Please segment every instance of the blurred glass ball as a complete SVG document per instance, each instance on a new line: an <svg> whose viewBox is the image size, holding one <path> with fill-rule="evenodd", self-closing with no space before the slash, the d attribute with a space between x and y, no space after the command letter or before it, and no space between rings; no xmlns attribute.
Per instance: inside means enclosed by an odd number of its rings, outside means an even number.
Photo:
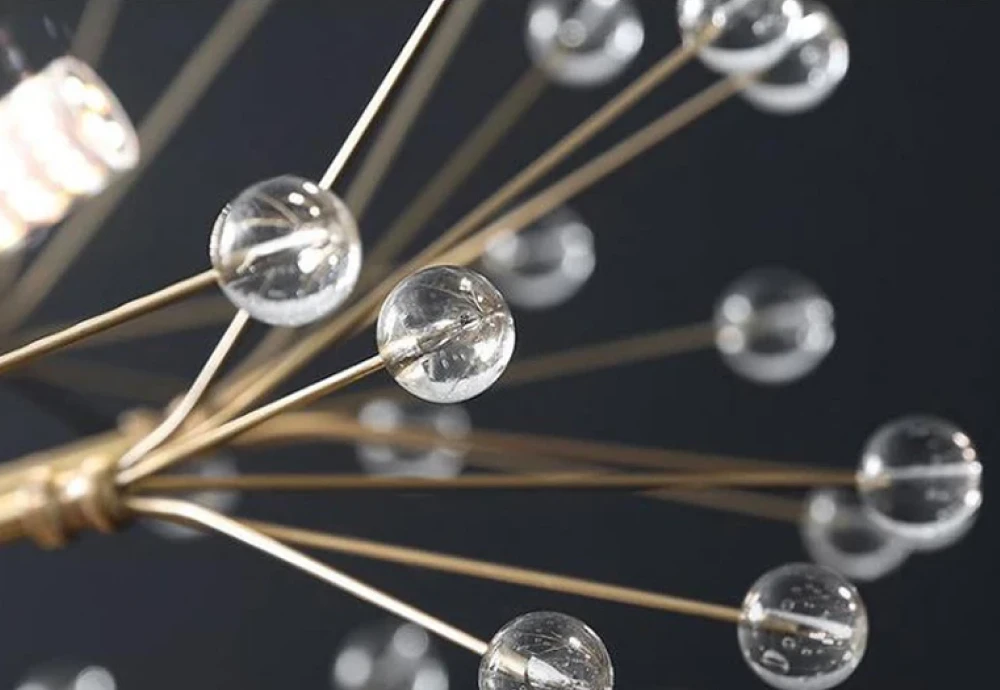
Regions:
<svg viewBox="0 0 1000 690"><path fill-rule="evenodd" d="M290 327L306 325L327 316L341 306L355 287L361 267L361 243L354 217L339 198L310 181L289 174L255 184L244 191L224 208L215 223L210 242L210 254L222 290L237 308L244 309L254 318L270 325Z"/></svg>
<svg viewBox="0 0 1000 690"><path fill-rule="evenodd" d="M116 690L117 685L114 677L108 669L102 666L63 662L46 664L30 671L16 686L16 690Z"/></svg>
<svg viewBox="0 0 1000 690"><path fill-rule="evenodd" d="M163 475L190 475L205 478L225 478L239 476L238 465L232 455L216 454L194 460L164 471ZM233 490L207 490L179 493L174 497L191 502L221 513L228 514L235 510L240 500L240 493ZM163 520L147 520L142 522L155 534L168 539L178 541L187 541L205 536L205 531Z"/></svg>
<svg viewBox="0 0 1000 690"><path fill-rule="evenodd" d="M359 410L358 419L363 426L374 431L387 432L406 430L430 431L447 439L459 441L469 434L471 424L468 414L460 405L436 405L415 399L397 400L389 398L378 398L367 403ZM461 473L463 466L464 451L442 445L431 448L412 448L375 443L362 443L357 446L357 454L364 468L368 473L377 475L440 478L454 477Z"/></svg>
<svg viewBox="0 0 1000 690"><path fill-rule="evenodd" d="M334 690L448 690L449 681L446 667L440 659L427 632L419 626L394 620L361 627L349 635L336 653L331 671L331 684Z"/></svg>

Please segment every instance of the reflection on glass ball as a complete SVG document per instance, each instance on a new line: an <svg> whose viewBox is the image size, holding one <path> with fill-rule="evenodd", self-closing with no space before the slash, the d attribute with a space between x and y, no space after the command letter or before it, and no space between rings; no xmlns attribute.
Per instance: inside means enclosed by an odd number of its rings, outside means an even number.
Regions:
<svg viewBox="0 0 1000 690"><path fill-rule="evenodd" d="M793 26L793 43L782 59L744 88L742 92L743 97L756 107L764 111L780 114L796 114L816 107L831 95L847 74L850 59L848 43L840 26L826 7L816 2L803 2L807 14Z"/></svg>
<svg viewBox="0 0 1000 690"><path fill-rule="evenodd" d="M51 663L30 671L16 686L16 690L116 690L117 685L114 677L107 668L96 665L86 665L75 663Z"/></svg>
<svg viewBox="0 0 1000 690"><path fill-rule="evenodd" d="M419 271L400 282L383 302L377 322L377 345L388 371L403 388L419 398L436 403L455 403L474 397L489 388L503 372L512 356L515 340L514 323L509 309L500 292L487 280L476 272L460 267L436 266Z"/></svg>
<svg viewBox="0 0 1000 690"><path fill-rule="evenodd" d="M699 56L709 68L724 73L738 73L755 72L769 68L782 59L791 44L794 25L803 17L803 8L799 0L678 0L678 20L685 42L694 42L707 30L719 30L718 35L699 50Z"/></svg>
<svg viewBox="0 0 1000 690"><path fill-rule="evenodd" d="M488 246L481 260L482 269L494 282L512 305L528 309L543 309L558 306L573 297L583 286L593 273L595 266L594 236L579 216L564 206L521 230L500 236Z"/></svg>
<svg viewBox="0 0 1000 690"><path fill-rule="evenodd" d="M865 607L853 585L833 570L809 564L791 564L768 572L755 582L744 599L738 630L739 645L746 661L758 676L771 686L783 690L824 690L840 684L850 676L859 664L866 648L868 623Z"/></svg>
<svg viewBox="0 0 1000 690"><path fill-rule="evenodd" d="M361 628L350 634L336 654L331 671L331 685L336 690L448 690L449 681L446 668L438 656L426 631L415 624L390 620Z"/></svg>
<svg viewBox="0 0 1000 690"><path fill-rule="evenodd" d="M222 478L233 477L239 474L236 460L229 455L217 454L194 460L164 471L163 474L192 475L207 478ZM220 513L232 513L239 503L240 493L232 490L206 490L182 494L178 494L177 498L192 502ZM159 520L149 520L143 522L153 532L163 537L173 540L184 541L202 537L205 533L200 530L171 522Z"/></svg>
<svg viewBox="0 0 1000 690"><path fill-rule="evenodd" d="M835 338L833 325L834 313L832 305L816 286L796 273L782 269L758 269L748 273L731 285L717 305L715 314L716 344L725 362L738 374L757 383L774 384L786 383L802 377L816 368L833 347Z"/></svg>
<svg viewBox="0 0 1000 690"><path fill-rule="evenodd" d="M879 428L869 440L864 450L858 475L859 491L872 519L885 529L926 548L953 542L956 534L966 530L982 502L981 483L982 467L977 453L968 436L949 422L932 417L914 416L895 420Z"/></svg>
<svg viewBox="0 0 1000 690"><path fill-rule="evenodd" d="M469 416L460 405L435 405L411 398L403 401L386 398L380 398L367 403L359 410L358 419L367 428L381 432L390 432L402 429L431 431L447 439L462 440L471 430ZM358 457L367 473L378 475L444 478L457 476L462 471L464 452L444 445L432 448L412 448L372 443L364 443L357 446Z"/></svg>
<svg viewBox="0 0 1000 690"><path fill-rule="evenodd" d="M613 685L613 668L607 649L595 632L578 619L556 612L535 612L518 617L504 626L493 638L481 662L479 672L479 690L610 690Z"/></svg>
<svg viewBox="0 0 1000 690"><path fill-rule="evenodd" d="M528 9L526 32L527 48L532 59L553 81L572 86L594 86L608 82L623 71L638 54L644 42L644 31L641 19L631 0L535 0Z"/></svg>
<svg viewBox="0 0 1000 690"><path fill-rule="evenodd" d="M223 291L236 307L244 309L254 318L267 324L290 327L300 326L319 320L337 309L349 296L357 281L361 265L361 244L356 224L349 210L337 196L302 178L286 175L255 184L241 193L219 215L211 235L210 256Z"/></svg>
<svg viewBox="0 0 1000 690"><path fill-rule="evenodd" d="M812 492L806 501L803 514L802 533L805 549L816 563L833 569L856 581L874 581L894 571L908 558L911 550L907 543L881 528L870 519L855 491L841 488L832 489L824 488Z"/></svg>

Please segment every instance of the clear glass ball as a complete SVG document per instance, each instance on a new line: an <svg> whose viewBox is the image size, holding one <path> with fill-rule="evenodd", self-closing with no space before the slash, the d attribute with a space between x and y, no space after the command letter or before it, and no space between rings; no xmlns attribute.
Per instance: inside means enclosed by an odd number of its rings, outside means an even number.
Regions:
<svg viewBox="0 0 1000 690"><path fill-rule="evenodd" d="M781 690L824 690L840 684L850 676L859 664L865 651L868 633L868 621L865 607L855 587L835 571L811 564L791 564L769 571L754 583L744 599L738 629L738 641L745 659L754 672L768 684Z"/></svg>
<svg viewBox="0 0 1000 690"><path fill-rule="evenodd" d="M526 41L530 57L552 80L565 85L583 87L604 84L622 72L638 54L644 42L644 31L641 18L631 0L534 0L527 11Z"/></svg>
<svg viewBox="0 0 1000 690"><path fill-rule="evenodd" d="M755 72L769 68L782 59L792 42L792 32L796 22L804 15L800 0L678 0L678 21L684 41L692 44L707 30L717 30L719 35L699 49L699 57L711 69L725 74Z"/></svg>
<svg viewBox="0 0 1000 690"><path fill-rule="evenodd" d="M435 405L411 398L404 400L378 398L365 404L358 412L358 420L364 427L381 432L390 432L403 429L431 431L447 439L460 440L469 434L471 423L467 413L460 405ZM376 475L439 478L455 477L462 472L464 451L445 445L429 448L410 448L385 444L365 443L357 445L357 453L363 467L368 473Z"/></svg>
<svg viewBox="0 0 1000 690"><path fill-rule="evenodd" d="M798 379L815 369L831 350L835 340L833 307L816 285L796 273L782 269L757 269L746 274L731 285L717 304L715 312L716 345L727 365L738 374L757 383L782 384Z"/></svg>
<svg viewBox="0 0 1000 690"><path fill-rule="evenodd" d="M571 298L582 288L593 273L595 265L594 235L578 215L564 206L521 230L500 236L488 246L481 260L482 269L495 283L511 304L527 309L543 309L558 306Z"/></svg>
<svg viewBox="0 0 1000 690"><path fill-rule="evenodd" d="M861 503L856 491L843 488L825 488L813 491L805 501L801 529L804 545L812 560L818 564L831 568L855 581L874 581L894 571L903 564L911 553L908 543L880 527L872 521Z"/></svg>
<svg viewBox="0 0 1000 690"><path fill-rule="evenodd" d="M982 465L968 436L950 422L932 417L914 416L895 420L877 429L865 446L858 475L859 491L873 521L889 531L913 542L927 546L950 543L955 534L967 528L982 503L981 483Z"/></svg>
<svg viewBox="0 0 1000 690"><path fill-rule="evenodd" d="M232 456L224 454L214 454L163 471L167 475L191 475L204 478L226 478L238 476L238 464ZM223 514L232 514L240 502L240 493L234 490L206 490L177 494L176 497L202 506ZM202 530L162 520L147 520L142 523L156 534L169 540L188 541L206 536Z"/></svg>
<svg viewBox="0 0 1000 690"><path fill-rule="evenodd" d="M580 620L556 612L533 612L519 617L505 625L493 638L479 668L479 690L610 690L613 685L613 669L609 653L597 634Z"/></svg>
<svg viewBox="0 0 1000 690"><path fill-rule="evenodd" d="M846 76L850 60L848 43L842 29L828 9L819 3L803 2L806 15L794 25L791 45L782 59L744 88L741 95L758 109L775 114L795 114L814 108L829 97Z"/></svg>
<svg viewBox="0 0 1000 690"><path fill-rule="evenodd" d="M378 348L388 371L403 388L417 397L435 403L456 403L472 398L489 388L504 371L512 356L515 342L514 323L509 309L501 294L485 277L465 267L434 266L417 272L400 282L383 302L379 315L376 332Z"/></svg>
<svg viewBox="0 0 1000 690"><path fill-rule="evenodd" d="M210 255L223 291L236 307L244 309L255 319L274 326L296 327L315 322L337 309L348 297L356 284L361 267L362 253L358 229L351 213L339 198L310 181L289 174L255 184L241 193L219 215L211 236Z"/></svg>
<svg viewBox="0 0 1000 690"><path fill-rule="evenodd" d="M412 623L388 620L359 628L348 636L335 655L331 671L331 686L336 690L448 690L449 680L446 668L438 655L430 637L424 629Z"/></svg>
<svg viewBox="0 0 1000 690"><path fill-rule="evenodd" d="M76 662L54 662L41 665L33 669L15 686L17 690L116 690L117 684L113 674L103 666L91 664L83 664Z"/></svg>

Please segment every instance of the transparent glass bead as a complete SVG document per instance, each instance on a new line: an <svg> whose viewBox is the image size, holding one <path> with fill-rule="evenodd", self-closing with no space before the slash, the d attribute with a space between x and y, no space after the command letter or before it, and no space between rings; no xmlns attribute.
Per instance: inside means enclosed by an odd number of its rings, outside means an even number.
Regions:
<svg viewBox="0 0 1000 690"><path fill-rule="evenodd" d="M641 19L631 0L536 0L530 5L527 16L526 39L529 54L534 62L555 82L572 86L595 86L608 82L623 71L638 54L644 42L644 31Z"/></svg>
<svg viewBox="0 0 1000 690"><path fill-rule="evenodd" d="M488 246L481 260L482 269L495 283L511 304L527 309L542 309L554 307L567 301L579 291L593 273L595 265L594 236L579 216L568 208L564 207L547 215L522 230L503 235Z"/></svg>
<svg viewBox="0 0 1000 690"><path fill-rule="evenodd" d="M905 562L911 551L908 543L876 525L864 510L856 491L840 488L824 488L812 492L806 500L802 524L802 535L805 548L814 562L833 569L856 581L874 581L894 571Z"/></svg>
<svg viewBox="0 0 1000 690"><path fill-rule="evenodd" d="M582 621L563 614L551 612L535 612L518 617L504 626L493 638L481 662L479 672L479 690L610 690L613 685L613 668L607 649L599 637Z"/></svg>
<svg viewBox="0 0 1000 690"><path fill-rule="evenodd" d="M219 215L211 236L210 255L224 293L239 308L244 309L255 319L276 326L296 327L316 321L336 310L348 297L356 284L361 265L361 245L356 224L349 210L337 196L302 178L286 175L255 184L241 193Z"/></svg>
<svg viewBox="0 0 1000 690"><path fill-rule="evenodd" d="M117 685L114 676L107 668L97 665L88 665L72 662L58 662L41 665L29 672L16 686L16 690L116 690Z"/></svg>
<svg viewBox="0 0 1000 690"><path fill-rule="evenodd" d="M367 403L359 410L358 419L367 428L382 432L389 432L405 429L433 432L447 439L460 440L470 432L471 424L467 413L460 405L433 405L417 399L397 400L386 398L380 398ZM367 473L379 475L444 478L457 476L462 471L464 451L444 445L431 448L412 448L384 444L364 443L357 446L358 457Z"/></svg>
<svg viewBox="0 0 1000 690"><path fill-rule="evenodd" d="M440 659L427 632L417 625L390 620L359 628L348 636L335 656L331 671L331 685L336 690L448 690L449 681L446 667Z"/></svg>
<svg viewBox="0 0 1000 690"><path fill-rule="evenodd" d="M866 610L855 587L835 571L810 564L790 564L771 570L755 582L744 599L738 630L738 639L744 658L757 675L771 686L783 690L824 690L838 685L851 675L860 662L866 648L868 625Z"/></svg>
<svg viewBox="0 0 1000 690"><path fill-rule="evenodd" d="M403 388L419 398L436 403L452 403L464 401L485 391L499 378L512 356L515 340L514 323L508 307L499 291L483 276L464 267L434 266L417 272L400 282L382 303L376 330L378 348L388 371Z"/></svg>
<svg viewBox="0 0 1000 690"><path fill-rule="evenodd" d="M743 89L742 96L760 110L778 114L795 114L816 107L831 95L847 74L850 59L848 43L840 26L826 7L814 2L803 2L806 12L805 16L793 25L792 44L781 60Z"/></svg>
<svg viewBox="0 0 1000 690"><path fill-rule="evenodd" d="M950 422L931 417L914 416L895 420L876 430L865 447L858 476L859 491L873 521L894 534L926 547L953 542L955 534L966 529L978 510L982 500L981 485L982 466L969 437Z"/></svg>
<svg viewBox="0 0 1000 690"><path fill-rule="evenodd" d="M787 383L807 374L817 367L833 347L835 336L833 324L834 314L832 305L816 286L798 274L782 269L757 269L746 274L730 286L716 306L715 316L716 344L724 360L735 372L752 381L767 384Z"/></svg>
<svg viewBox="0 0 1000 690"><path fill-rule="evenodd" d="M191 475L206 478L226 478L239 475L237 462L230 455L218 454L198 459L167 470L162 474L179 475ZM225 514L232 513L236 508L240 499L239 492L231 490L205 490L176 495L176 497ZM143 523L157 535L171 540L186 541L202 537L205 533L200 530L171 522L160 520L148 520Z"/></svg>
<svg viewBox="0 0 1000 690"><path fill-rule="evenodd" d="M709 68L724 73L736 73L755 72L769 68L781 59L791 44L791 33L794 25L804 15L800 0L678 0L678 20L685 42L695 42L706 30L717 30L719 35L699 49L699 56Z"/></svg>

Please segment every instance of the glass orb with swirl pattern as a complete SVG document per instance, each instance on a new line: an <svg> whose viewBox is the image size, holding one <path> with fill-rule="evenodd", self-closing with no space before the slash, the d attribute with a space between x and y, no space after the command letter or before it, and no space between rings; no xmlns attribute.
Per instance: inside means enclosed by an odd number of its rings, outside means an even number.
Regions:
<svg viewBox="0 0 1000 690"><path fill-rule="evenodd" d="M641 19L632 0L535 0L528 9L526 39L529 54L536 65L553 80L564 85L584 87L595 86L608 82L622 72L638 54L644 42L644 31Z"/></svg>
<svg viewBox="0 0 1000 690"><path fill-rule="evenodd" d="M613 667L607 649L595 632L580 620L556 612L533 612L519 617L504 626L493 638L480 664L479 677L479 690L611 690L613 683Z"/></svg>
<svg viewBox="0 0 1000 690"><path fill-rule="evenodd" d="M210 254L222 290L235 306L245 310L254 318L270 325L292 327L310 324L332 313L347 299L356 284L361 266L361 244L356 224L351 213L337 196L308 180L290 175L285 175L255 184L240 194L219 215L211 235Z"/></svg>
<svg viewBox="0 0 1000 690"><path fill-rule="evenodd" d="M745 659L753 671L768 684L780 690L825 690L840 684L852 674L860 662L865 651L868 633L868 621L865 606L853 585L833 570L810 564L791 564L769 571L756 581L745 597L738 626L738 641Z"/></svg>
<svg viewBox="0 0 1000 690"><path fill-rule="evenodd" d="M504 371L512 356L515 342L514 322L503 296L485 277L467 268L448 266L434 266L417 272L400 282L384 300L378 318L376 333L378 349L388 371L403 388L417 397L435 403L456 403L475 397L490 387Z"/></svg>

